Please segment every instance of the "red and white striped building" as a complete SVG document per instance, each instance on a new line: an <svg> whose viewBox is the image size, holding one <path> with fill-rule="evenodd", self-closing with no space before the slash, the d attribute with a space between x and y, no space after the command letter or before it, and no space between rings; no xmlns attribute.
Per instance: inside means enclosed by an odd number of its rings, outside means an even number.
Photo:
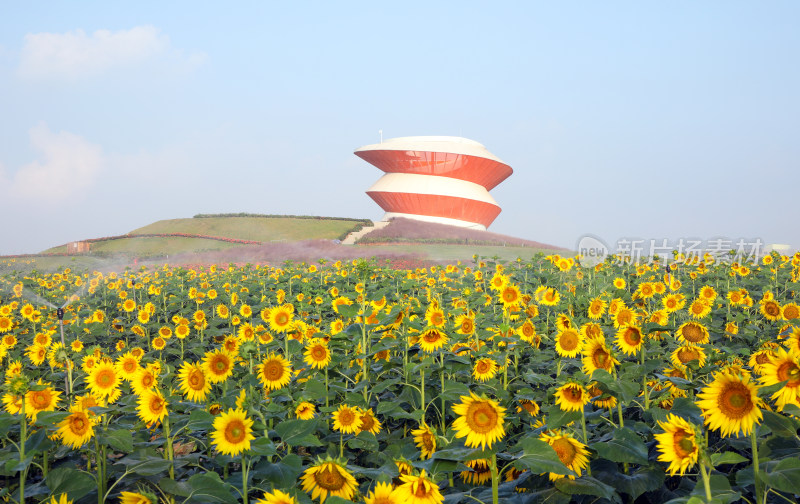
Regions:
<svg viewBox="0 0 800 504"><path fill-rule="evenodd" d="M385 175L366 192L386 212L383 221L395 217L404 217L433 222L485 230L501 212L501 208L488 192L513 173L511 167L492 154L480 143L462 137L432 136L394 138L356 149L355 154L383 171Z"/></svg>

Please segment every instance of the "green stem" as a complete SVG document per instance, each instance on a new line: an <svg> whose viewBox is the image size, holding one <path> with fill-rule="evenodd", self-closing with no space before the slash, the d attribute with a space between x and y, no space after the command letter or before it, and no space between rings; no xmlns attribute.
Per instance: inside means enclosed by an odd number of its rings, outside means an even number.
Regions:
<svg viewBox="0 0 800 504"><path fill-rule="evenodd" d="M25 413L25 394L23 394L21 400L21 407L20 411L21 419L21 436L19 449L20 455L20 463L23 464L25 457L25 446L27 438L27 423ZM25 503L25 482L27 475L27 467L20 471L20 482L19 487L20 503Z"/></svg>
<svg viewBox="0 0 800 504"><path fill-rule="evenodd" d="M705 492L706 502L711 502L712 496L710 485L710 478L704 461L700 461L702 462L699 464Z"/></svg>
<svg viewBox="0 0 800 504"><path fill-rule="evenodd" d="M420 366L420 370L421 384L420 388L421 400L421 409L423 413L423 417L424 419L426 409L425 406L425 374L424 367Z"/></svg>
<svg viewBox="0 0 800 504"><path fill-rule="evenodd" d="M497 466L497 456L493 453L492 455L490 468L491 472L492 484L492 504L498 504L499 500L499 493L498 489L499 485L499 474Z"/></svg>
<svg viewBox="0 0 800 504"><path fill-rule="evenodd" d="M248 504L248 487L247 483L248 481L248 469L249 461L247 457L243 455L242 472L242 486L243 490L242 491L243 503Z"/></svg>
<svg viewBox="0 0 800 504"><path fill-rule="evenodd" d="M173 442L170 436L170 427L169 420L168 416L165 416L163 424L165 441L164 452L165 458L172 463L174 460ZM170 477L173 481L175 478L174 465L172 464L169 467L169 471Z"/></svg>
<svg viewBox="0 0 800 504"><path fill-rule="evenodd" d="M326 366L324 371L325 377L325 389L326 393L325 400L325 404L326 408L329 407L329 382L328 367Z"/></svg>
<svg viewBox="0 0 800 504"><path fill-rule="evenodd" d="M756 503L760 504L764 503L766 498L764 482L759 477L760 470L759 469L759 459L758 455L756 427L754 426L751 432L751 439L752 459L754 474L754 479L756 495Z"/></svg>
<svg viewBox="0 0 800 504"><path fill-rule="evenodd" d="M588 439L586 425L585 407L584 406L581 410L581 424L583 436L583 442L584 444L588 444Z"/></svg>

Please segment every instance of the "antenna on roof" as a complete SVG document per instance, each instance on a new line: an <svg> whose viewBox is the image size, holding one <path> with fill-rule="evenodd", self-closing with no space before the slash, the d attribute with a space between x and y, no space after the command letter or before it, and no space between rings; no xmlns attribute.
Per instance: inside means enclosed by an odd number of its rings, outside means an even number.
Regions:
<svg viewBox="0 0 800 504"><path fill-rule="evenodd" d="M383 141L382 133L382 130L383 129L379 130L380 140L381 145Z"/></svg>

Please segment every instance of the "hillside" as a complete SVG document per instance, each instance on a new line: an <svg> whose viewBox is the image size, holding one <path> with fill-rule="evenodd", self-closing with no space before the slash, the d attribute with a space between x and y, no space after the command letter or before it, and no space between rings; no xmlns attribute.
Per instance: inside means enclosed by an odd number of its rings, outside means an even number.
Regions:
<svg viewBox="0 0 800 504"><path fill-rule="evenodd" d="M559 250L561 247L490 232L435 223L424 222L403 218L395 218L390 221L389 225L371 232L356 242L357 244L386 243L424 243L433 244L476 245L522 247L530 247L540 249Z"/></svg>

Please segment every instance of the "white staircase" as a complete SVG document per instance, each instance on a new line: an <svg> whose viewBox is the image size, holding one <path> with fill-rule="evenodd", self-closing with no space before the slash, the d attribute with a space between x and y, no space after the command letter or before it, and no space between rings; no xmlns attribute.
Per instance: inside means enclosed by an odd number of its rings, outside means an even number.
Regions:
<svg viewBox="0 0 800 504"><path fill-rule="evenodd" d="M356 240L377 229L381 229L387 226L390 223L387 221L381 221L375 222L373 226L364 226L361 230L351 233L345 237L340 244L347 245L355 245Z"/></svg>

